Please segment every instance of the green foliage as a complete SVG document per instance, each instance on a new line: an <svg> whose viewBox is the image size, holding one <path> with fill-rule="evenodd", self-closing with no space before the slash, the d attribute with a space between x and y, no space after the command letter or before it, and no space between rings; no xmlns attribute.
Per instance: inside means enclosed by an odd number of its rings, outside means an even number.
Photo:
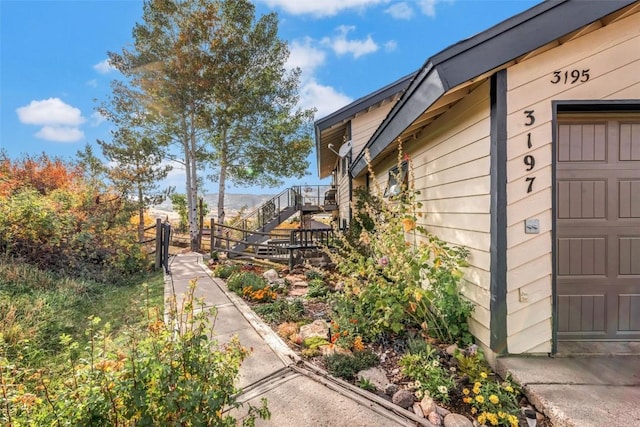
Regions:
<svg viewBox="0 0 640 427"><path fill-rule="evenodd" d="M320 346L331 344L327 340L327 339L320 337L316 336L312 336L307 338L303 340L303 346L310 349L315 350L319 349Z"/></svg>
<svg viewBox="0 0 640 427"><path fill-rule="evenodd" d="M371 392L376 391L376 387L366 378L360 378L356 383L357 386L363 389Z"/></svg>
<svg viewBox="0 0 640 427"><path fill-rule="evenodd" d="M479 381L474 382L471 388L463 388L462 392L463 396L463 402L470 406L470 412L475 415L479 423L495 426L513 427L518 426L518 416L520 412L519 399L520 391L517 386L508 379L502 382L499 382L491 378L483 372Z"/></svg>
<svg viewBox="0 0 640 427"><path fill-rule="evenodd" d="M170 302L169 321L165 324L160 310L149 317L146 330L140 331L133 330L121 341L113 341L108 324L103 324L99 318L91 317L87 328L88 346L84 349L68 335L63 334L60 339L66 361L56 372L44 369L34 372L24 368L19 361L7 358L5 340L0 341L0 386L1 392L0 419L4 424L21 425L107 425L134 426L182 425L201 426L234 426L238 423L227 411L241 406L235 397L238 390L235 385L240 364L249 352L236 339L221 348L211 338L212 333L209 317L212 313L194 299L195 281L184 301L179 308L174 300ZM264 399L261 407L250 407L246 418L242 420L242 425L254 425L256 417L268 419L270 415Z"/></svg>
<svg viewBox="0 0 640 427"><path fill-rule="evenodd" d="M242 295L244 289L248 287L253 291L257 291L263 289L267 286L267 282L265 278L250 271L239 271L231 275L227 281L227 287L232 291L240 295Z"/></svg>
<svg viewBox="0 0 640 427"><path fill-rule="evenodd" d="M459 374L468 376L471 382L475 382L487 377L491 372L491 370L484 358L482 351L476 345L472 345L466 351L456 350L455 357L457 364Z"/></svg>
<svg viewBox="0 0 640 427"><path fill-rule="evenodd" d="M309 268L305 273L305 277L308 281L319 280L324 280L325 278L325 273L320 270L313 268Z"/></svg>
<svg viewBox="0 0 640 427"><path fill-rule="evenodd" d="M450 372L441 366L437 352L433 347L427 346L426 350L415 354L411 353L407 353L401 357L399 362L403 374L412 380L409 387L415 389L416 396L420 398L426 393L432 397L442 402L449 402L449 392L455 387L455 383Z"/></svg>
<svg viewBox="0 0 640 427"><path fill-rule="evenodd" d="M471 341L467 320L473 309L473 304L462 296L459 289L462 276L461 268L466 266L467 249L450 245L429 233L419 223L421 203L416 199L420 192L414 191L411 182L398 197L391 199L359 192L360 197L354 204L354 228L358 231L342 238L337 251L329 253L345 281L345 292L334 299L332 307L335 314L334 320L344 327L353 319L357 319L357 331L366 339L372 341L385 334L399 334L409 330L421 330L423 335L428 335L444 342L460 342L467 343ZM403 153L399 150L399 164L403 159ZM370 181L376 182L374 175Z"/></svg>
<svg viewBox="0 0 640 427"><path fill-rule="evenodd" d="M316 298L325 297L329 293L329 289L327 285L324 280L325 279L318 278L308 281L308 288L306 296L309 298Z"/></svg>
<svg viewBox="0 0 640 427"><path fill-rule="evenodd" d="M161 308L163 304L163 289L164 283L162 274L156 274L127 282L119 286L114 286L62 276L59 274L41 270L30 265L0 257L0 333L4 338L9 354L22 357L22 363L36 367L55 359L62 349L58 338L62 334L67 334L84 341L82 325L88 316L99 313L103 318L108 319L114 333L119 333L130 324L146 318L146 313L130 301L135 300L147 300L151 306ZM28 342L28 346L20 344Z"/></svg>
<svg viewBox="0 0 640 427"><path fill-rule="evenodd" d="M222 264L215 267L213 272L214 276L223 279L228 279L232 274L240 271L241 267L236 264Z"/></svg>
<svg viewBox="0 0 640 427"><path fill-rule="evenodd" d="M358 372L369 368L375 366L379 363L379 357L372 352L368 351L357 351L352 354L335 353L325 358L328 372L337 377L342 378L348 381L352 381L357 373Z"/></svg>
<svg viewBox="0 0 640 427"><path fill-rule="evenodd" d="M178 213L179 219L178 231L183 232L188 229L188 218L187 199L186 194L174 193L169 196L171 201L173 210Z"/></svg>
<svg viewBox="0 0 640 427"><path fill-rule="evenodd" d="M284 299L279 299L271 303L263 304L253 307L254 311L259 315L267 322L277 324L288 322L298 322L304 319L305 307L300 299L295 299L291 301Z"/></svg>

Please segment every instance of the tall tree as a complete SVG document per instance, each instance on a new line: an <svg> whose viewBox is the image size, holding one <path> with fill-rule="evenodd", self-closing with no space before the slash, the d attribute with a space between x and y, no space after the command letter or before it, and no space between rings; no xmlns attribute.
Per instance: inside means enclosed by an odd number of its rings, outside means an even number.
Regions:
<svg viewBox="0 0 640 427"><path fill-rule="evenodd" d="M135 201L139 219L138 234L140 241L144 236L144 213L149 206L161 202L170 188L160 193L159 182L165 178L172 167L164 161L164 142L157 143L152 137L153 133L147 122L147 112L143 94L129 87L123 82L116 80L112 84L113 91L108 103L104 103L97 109L100 113L116 126L111 132L112 137L111 141L97 140L104 156L109 162L107 169L107 176L120 194Z"/></svg>
<svg viewBox="0 0 640 427"><path fill-rule="evenodd" d="M289 54L287 47L277 36L277 15L269 14L256 19L254 6L247 0L149 0L144 3L143 21L135 26L133 47L109 55L111 63L127 77L131 85L140 89L147 109L146 119L158 134L155 140L175 143L180 149L185 170L189 226L192 250L198 250L197 198L198 192L198 175L206 158L214 165L220 189L218 207L219 221L224 221L224 196L228 178L239 184L276 184L281 177L302 176L308 165L305 159L312 147L310 129L312 112L296 110L299 70L287 72L284 66Z"/></svg>
<svg viewBox="0 0 640 427"><path fill-rule="evenodd" d="M212 164L216 173L212 177L218 181L218 223L224 223L224 203L227 180L239 185L252 185L273 186L280 185L283 177L303 177L309 165L306 159L312 147L311 130L314 110L301 110L296 107L298 102L299 68L287 72L285 65L290 53L286 44L278 38L278 17L273 13L255 19L255 7L248 1L223 1L222 18L223 32L228 35L212 44L212 50L216 56L223 59L218 67L209 70L211 79L214 83L214 99L209 112L214 128L210 139L213 150Z"/></svg>

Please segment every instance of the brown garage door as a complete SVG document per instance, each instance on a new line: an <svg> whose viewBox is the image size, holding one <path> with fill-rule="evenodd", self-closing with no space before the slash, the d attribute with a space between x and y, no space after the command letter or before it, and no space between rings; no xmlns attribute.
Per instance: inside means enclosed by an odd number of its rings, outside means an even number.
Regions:
<svg viewBox="0 0 640 427"><path fill-rule="evenodd" d="M613 118L602 116L560 117L558 123L556 151L556 246L557 326L559 340L640 340L640 116L632 115Z"/></svg>

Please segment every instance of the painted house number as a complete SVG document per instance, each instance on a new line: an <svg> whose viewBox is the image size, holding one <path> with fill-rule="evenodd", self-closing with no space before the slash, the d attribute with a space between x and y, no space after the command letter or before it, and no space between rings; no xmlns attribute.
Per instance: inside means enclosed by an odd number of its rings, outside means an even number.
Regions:
<svg viewBox="0 0 640 427"><path fill-rule="evenodd" d="M526 154L523 159L524 164L526 167L526 171L532 171L535 167L535 157L530 154ZM524 112L526 119L525 126L529 127L535 123L535 119L534 110L525 110ZM533 190L533 184L535 180L535 176L530 176L525 179L527 186L527 193L531 193ZM532 143L531 132L527 133L527 148L531 149L533 145Z"/></svg>
<svg viewBox="0 0 640 427"><path fill-rule="evenodd" d="M571 70L562 70L554 71L552 77L553 78L549 81L553 84L575 84L579 82L583 83L588 81L590 77L590 69L584 69L580 70L576 69Z"/></svg>

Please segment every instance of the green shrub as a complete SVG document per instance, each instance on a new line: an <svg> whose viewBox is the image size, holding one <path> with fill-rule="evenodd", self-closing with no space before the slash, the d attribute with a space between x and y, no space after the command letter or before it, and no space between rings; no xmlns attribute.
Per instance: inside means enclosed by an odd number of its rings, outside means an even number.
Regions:
<svg viewBox="0 0 640 427"><path fill-rule="evenodd" d="M235 264L221 264L216 267L213 272L214 276L223 279L228 279L232 274L240 271L241 267Z"/></svg>
<svg viewBox="0 0 640 427"><path fill-rule="evenodd" d="M353 380L358 372L369 368L375 366L379 363L379 357L370 351L359 351L352 354L335 353L326 357L327 369L329 373L335 376L349 381Z"/></svg>
<svg viewBox="0 0 640 427"><path fill-rule="evenodd" d="M114 342L110 336L108 324L102 325L99 318L91 318L87 331L90 343L85 350L67 334L59 337L67 362L54 372L46 370L33 371L22 367L19 359L11 360L6 357L6 343L0 339L0 423L11 425L84 425L155 426L165 425L216 426L234 426L238 423L227 411L242 405L235 399L238 391L235 385L240 364L249 352L235 339L222 348L211 340L209 318L211 311L198 306L193 296L195 281L180 310L174 301L170 301L169 322L164 323L161 311L150 318L146 329L141 332L133 332L122 342ZM253 425L257 417L268 419L270 415L264 399L261 407L249 407L247 416L242 420L242 425Z"/></svg>
<svg viewBox="0 0 640 427"><path fill-rule="evenodd" d="M324 279L317 278L309 281L308 288L306 296L310 298L318 298L325 297L329 293L329 289L324 280Z"/></svg>
<svg viewBox="0 0 640 427"><path fill-rule="evenodd" d="M227 282L227 287L232 291L242 296L243 289L249 287L253 291L257 291L266 287L267 283L266 279L252 272L243 271L239 271L232 274L229 278Z"/></svg>
<svg viewBox="0 0 640 427"><path fill-rule="evenodd" d="M279 299L273 302L259 305L252 307L256 313L263 318L266 322L279 324L287 322L298 322L304 319L305 309L301 299L295 299L291 301L284 299Z"/></svg>
<svg viewBox="0 0 640 427"><path fill-rule="evenodd" d="M305 276L308 281L316 280L317 279L324 280L325 276L325 274L321 271L317 269L310 269L305 272Z"/></svg>

